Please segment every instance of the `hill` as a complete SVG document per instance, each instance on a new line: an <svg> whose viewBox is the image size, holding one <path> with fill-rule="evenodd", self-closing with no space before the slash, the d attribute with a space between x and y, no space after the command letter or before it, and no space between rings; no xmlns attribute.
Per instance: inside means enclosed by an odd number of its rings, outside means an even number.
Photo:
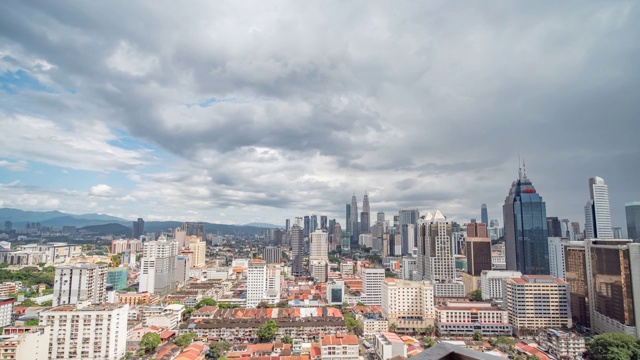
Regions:
<svg viewBox="0 0 640 360"><path fill-rule="evenodd" d="M107 223L109 224L85 226L79 229L84 230L94 233L102 235L117 235L130 236L132 229L128 227L122 225L118 223Z"/></svg>
<svg viewBox="0 0 640 360"><path fill-rule="evenodd" d="M243 225L246 226L257 227L262 228L282 228L282 227L277 225L266 223L250 223L248 224Z"/></svg>

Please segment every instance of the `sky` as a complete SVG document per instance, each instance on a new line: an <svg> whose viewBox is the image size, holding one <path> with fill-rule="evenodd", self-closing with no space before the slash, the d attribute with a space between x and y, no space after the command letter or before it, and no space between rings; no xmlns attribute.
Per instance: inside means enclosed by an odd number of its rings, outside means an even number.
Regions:
<svg viewBox="0 0 640 360"><path fill-rule="evenodd" d="M74 213L104 213L129 219L196 221L233 224L264 222L284 225L284 219L311 214L326 215L344 224L344 208L355 192L361 206L363 193L369 193L372 212L385 211L388 220L400 209L416 208L423 212L439 210L450 219L463 222L480 217L480 203L487 203L490 218L502 220L502 204L518 174L519 158L524 159L527 174L547 204L547 215L583 222L589 177L601 176L609 186L613 225L625 227L624 203L640 200L640 21L640 3L633 1L489 1L473 2L429 1L200 1L178 2L154 1L9 1L0 1L0 206L31 210L58 210Z"/></svg>

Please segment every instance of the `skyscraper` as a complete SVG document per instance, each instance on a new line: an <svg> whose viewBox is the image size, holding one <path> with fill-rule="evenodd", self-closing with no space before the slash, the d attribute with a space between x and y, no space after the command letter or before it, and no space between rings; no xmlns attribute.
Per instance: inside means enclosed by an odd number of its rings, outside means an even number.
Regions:
<svg viewBox="0 0 640 360"><path fill-rule="evenodd" d="M317 215L313 215L310 217L309 226L309 234L318 229L318 219Z"/></svg>
<svg viewBox="0 0 640 360"><path fill-rule="evenodd" d="M351 204L346 204L346 231L349 232L351 231L351 227L350 229L351 223Z"/></svg>
<svg viewBox="0 0 640 360"><path fill-rule="evenodd" d="M294 224L291 229L291 236L292 258L292 272L294 276L298 276L302 275L303 271L302 265L304 253L304 241L303 230L298 224Z"/></svg>
<svg viewBox="0 0 640 360"><path fill-rule="evenodd" d="M352 238L352 243L354 239L358 239L359 235L359 224L358 217L359 215L358 210L357 199L355 195L352 196L350 211L350 220L349 218L350 224L350 231Z"/></svg>
<svg viewBox="0 0 640 360"><path fill-rule="evenodd" d="M523 167L519 169L519 178L513 182L508 195L503 206L506 246L506 255L507 269L529 275L550 275L546 213L546 205L542 198L537 192L531 181L527 178L523 163Z"/></svg>
<svg viewBox="0 0 640 360"><path fill-rule="evenodd" d="M143 256L141 260L139 280L139 291L143 292L145 291L163 296L168 294L175 290L176 286L175 276L176 260L178 253L178 243L174 240L169 240L162 234L158 240L145 242L143 248Z"/></svg>
<svg viewBox="0 0 640 360"><path fill-rule="evenodd" d="M285 224L285 231L287 231L287 233L290 229L290 219L286 219Z"/></svg>
<svg viewBox="0 0 640 360"><path fill-rule="evenodd" d="M600 177L593 177L589 179L590 198L585 207L585 238L590 239L596 238L603 239L613 239L610 214L608 187Z"/></svg>
<svg viewBox="0 0 640 360"><path fill-rule="evenodd" d="M487 225L489 224L488 219L488 214L487 207L485 203L484 202L481 206L481 222Z"/></svg>
<svg viewBox="0 0 640 360"><path fill-rule="evenodd" d="M328 236L327 232L319 229L310 234L310 250L309 263L311 275L319 282L326 282L328 273Z"/></svg>
<svg viewBox="0 0 640 360"><path fill-rule="evenodd" d="M327 216L326 216L322 215L324 216L320 216L320 228L326 230L328 229L328 222L327 224L328 219Z"/></svg>
<svg viewBox="0 0 640 360"><path fill-rule="evenodd" d="M311 232L310 225L310 217L308 216L304 216L304 224L303 235L304 237L308 237L310 232Z"/></svg>
<svg viewBox="0 0 640 360"><path fill-rule="evenodd" d="M625 208L627 229L627 237L635 242L640 242L640 202L631 202L625 204Z"/></svg>
<svg viewBox="0 0 640 360"><path fill-rule="evenodd" d="M547 221L548 237L565 237L562 233L561 223L558 217L547 217L546 220Z"/></svg>
<svg viewBox="0 0 640 360"><path fill-rule="evenodd" d="M132 237L137 239L142 235L144 234L144 221L142 218L138 218L137 221L133 221L132 233Z"/></svg>
<svg viewBox="0 0 640 360"><path fill-rule="evenodd" d="M365 193L363 199L363 210L361 214L361 233L370 233L370 229L371 225L370 220L370 207L368 195L365 191Z"/></svg>
<svg viewBox="0 0 640 360"><path fill-rule="evenodd" d="M198 236L204 239L205 238L205 234L204 225L202 222L186 222L182 224L182 230L186 231L186 236Z"/></svg>
<svg viewBox="0 0 640 360"><path fill-rule="evenodd" d="M399 211L399 229L401 237L402 255L411 254L413 249L417 246L417 225L419 217L419 213L418 209L406 209ZM413 233L411 235L408 226L410 224L414 225L412 229ZM411 238L415 241L410 241Z"/></svg>

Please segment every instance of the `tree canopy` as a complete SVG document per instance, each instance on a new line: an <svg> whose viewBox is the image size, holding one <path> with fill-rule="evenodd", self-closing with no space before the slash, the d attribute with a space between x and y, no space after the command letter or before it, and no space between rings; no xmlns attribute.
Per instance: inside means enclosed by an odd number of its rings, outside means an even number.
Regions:
<svg viewBox="0 0 640 360"><path fill-rule="evenodd" d="M156 333L152 332L148 332L143 335L139 344L148 352L152 352L153 351L160 345L161 341L160 336Z"/></svg>
<svg viewBox="0 0 640 360"><path fill-rule="evenodd" d="M193 341L196 337L196 334L191 332L187 332L179 336L174 340L174 344L182 348L184 348L193 342Z"/></svg>
<svg viewBox="0 0 640 360"><path fill-rule="evenodd" d="M596 336L586 344L587 352L587 358L591 360L640 360L640 342L634 337L628 334L614 333L607 333Z"/></svg>
<svg viewBox="0 0 640 360"><path fill-rule="evenodd" d="M201 307L208 306L215 306L217 305L217 301L211 298L205 298L201 300L195 305L195 309L200 309Z"/></svg>
<svg viewBox="0 0 640 360"><path fill-rule="evenodd" d="M482 297L482 293L481 289L477 289L468 293L468 296L470 300L475 302L479 302L483 301Z"/></svg>
<svg viewBox="0 0 640 360"><path fill-rule="evenodd" d="M261 325L256 334L258 334L257 335L261 341L266 342L271 341L274 337L278 330L277 323L273 320L269 320L267 321Z"/></svg>
<svg viewBox="0 0 640 360"><path fill-rule="evenodd" d="M215 342L211 342L209 346L210 356L213 359L217 359L221 358L224 353L230 349L232 345L229 343L221 341L213 341Z"/></svg>

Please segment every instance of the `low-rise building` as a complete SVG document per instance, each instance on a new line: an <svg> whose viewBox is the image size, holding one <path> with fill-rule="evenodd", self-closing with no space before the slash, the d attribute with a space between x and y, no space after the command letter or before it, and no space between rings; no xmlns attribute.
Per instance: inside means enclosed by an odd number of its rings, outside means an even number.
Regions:
<svg viewBox="0 0 640 360"><path fill-rule="evenodd" d="M321 360L359 360L359 343L356 335L349 335L337 334L335 335L321 336Z"/></svg>
<svg viewBox="0 0 640 360"><path fill-rule="evenodd" d="M436 328L438 333L442 336L472 336L477 330L484 336L490 336L509 335L513 332L508 320L508 311L493 306L489 303L474 302L454 303L450 302L445 306L440 306L436 307Z"/></svg>
<svg viewBox="0 0 640 360"><path fill-rule="evenodd" d="M384 332L376 335L374 338L374 342L373 346L375 350L377 356L379 360L388 360L399 356L403 358L407 358L407 347L405 343L399 336L394 333L388 332Z"/></svg>
<svg viewBox="0 0 640 360"><path fill-rule="evenodd" d="M388 320L390 326L394 327L396 332L403 333L413 333L416 328L424 328L434 325L435 314L433 285L427 281L411 281L387 278L382 285L382 312Z"/></svg>
<svg viewBox="0 0 640 360"><path fill-rule="evenodd" d="M577 334L568 332L549 329L540 337L540 345L548 350L549 353L557 359L574 359L578 360L583 358L583 354L586 350L584 337Z"/></svg>

